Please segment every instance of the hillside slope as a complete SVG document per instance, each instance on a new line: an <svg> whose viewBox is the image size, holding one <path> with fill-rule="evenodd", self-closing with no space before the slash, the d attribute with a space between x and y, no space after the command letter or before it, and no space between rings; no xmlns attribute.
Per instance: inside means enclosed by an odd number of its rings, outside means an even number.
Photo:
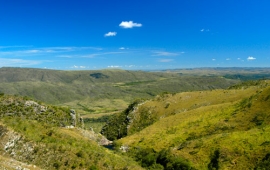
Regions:
<svg viewBox="0 0 270 170"><path fill-rule="evenodd" d="M169 158L166 154L173 155L169 157L182 159L183 164L188 164L197 169L239 169L270 168L270 101L270 81L260 81L256 83L248 83L236 86L229 90L217 90L182 93L172 95L158 96L156 99L145 102L137 106L129 117L133 117L127 126L127 137L121 139L116 142L117 147L121 146L128 150L127 154L131 155L145 166L155 166L160 163L165 169L169 167ZM138 159L143 152L145 159ZM151 119L156 121L147 124ZM190 163L183 163L185 161Z"/></svg>
<svg viewBox="0 0 270 170"><path fill-rule="evenodd" d="M27 98L1 94L0 99L0 160L5 160L0 163L0 167L12 169L15 165L18 166L33 169L40 169L32 165L36 165L42 169L125 169L142 169L134 161L124 156L119 156L99 145L97 142L106 142L106 139L99 135L93 133L93 132L82 129L83 125L79 114L74 111L67 108L46 105L42 103L38 103Z"/></svg>
<svg viewBox="0 0 270 170"><path fill-rule="evenodd" d="M172 93L186 91L200 90L221 88L225 88L240 81L238 80L226 79L219 76L210 76L182 75L177 73L155 72L132 71L116 70L103 70L81 71L66 71L39 69L17 68L0 68L0 92L14 95L29 96L37 100L52 104L56 104L70 106L75 109L79 109L83 112L90 113L97 113L110 112L124 109L132 101L137 98L149 98L157 95L165 91Z"/></svg>

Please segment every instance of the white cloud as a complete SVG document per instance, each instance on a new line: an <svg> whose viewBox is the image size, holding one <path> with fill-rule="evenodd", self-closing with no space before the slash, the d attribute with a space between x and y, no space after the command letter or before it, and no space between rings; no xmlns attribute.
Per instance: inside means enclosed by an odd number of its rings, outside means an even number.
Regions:
<svg viewBox="0 0 270 170"><path fill-rule="evenodd" d="M108 66L108 68L119 68L123 66L114 65L110 65L112 66Z"/></svg>
<svg viewBox="0 0 270 170"><path fill-rule="evenodd" d="M133 21L122 21L119 25L120 27L125 28L142 27L141 26L143 25L140 23L133 23Z"/></svg>
<svg viewBox="0 0 270 170"><path fill-rule="evenodd" d="M131 68L132 67L137 67L134 65L128 65L124 66L127 67Z"/></svg>
<svg viewBox="0 0 270 170"><path fill-rule="evenodd" d="M237 58L237 60L241 60L241 58Z"/></svg>
<svg viewBox="0 0 270 170"><path fill-rule="evenodd" d="M216 59L212 59L212 61L216 61Z"/></svg>
<svg viewBox="0 0 270 170"><path fill-rule="evenodd" d="M226 60L228 61L232 59L228 58Z"/></svg>
<svg viewBox="0 0 270 170"><path fill-rule="evenodd" d="M155 54L151 56L175 56L179 55L179 53L175 53L163 51L158 51L160 52L154 52ZM182 52L181 53L182 55Z"/></svg>
<svg viewBox="0 0 270 170"><path fill-rule="evenodd" d="M172 59L160 59L159 62L165 62L163 63L168 62L172 62L174 60Z"/></svg>
<svg viewBox="0 0 270 170"><path fill-rule="evenodd" d="M123 50L127 48L121 47L118 49Z"/></svg>
<svg viewBox="0 0 270 170"><path fill-rule="evenodd" d="M117 32L109 32L104 35L106 37L112 36L116 36Z"/></svg>
<svg viewBox="0 0 270 170"><path fill-rule="evenodd" d="M202 29L199 31L204 32L209 32L211 30L207 29Z"/></svg>
<svg viewBox="0 0 270 170"><path fill-rule="evenodd" d="M87 67L85 66L77 66L75 65L70 68L79 69L85 69Z"/></svg>
<svg viewBox="0 0 270 170"><path fill-rule="evenodd" d="M257 58L255 58L251 56L250 56L246 59L249 61L255 60Z"/></svg>
<svg viewBox="0 0 270 170"><path fill-rule="evenodd" d="M15 59L0 58L0 66L26 66L37 65L43 62L45 61L39 60L29 60L17 59L13 58Z"/></svg>

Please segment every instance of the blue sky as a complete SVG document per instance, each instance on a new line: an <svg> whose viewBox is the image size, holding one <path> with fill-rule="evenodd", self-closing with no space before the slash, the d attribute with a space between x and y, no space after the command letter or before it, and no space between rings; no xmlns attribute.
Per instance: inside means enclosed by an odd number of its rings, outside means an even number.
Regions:
<svg viewBox="0 0 270 170"><path fill-rule="evenodd" d="M0 67L29 67L68 70L79 69L98 69L115 68L137 70L208 67L270 67L270 0L264 0L178 0L101 0L0 0Z"/></svg>

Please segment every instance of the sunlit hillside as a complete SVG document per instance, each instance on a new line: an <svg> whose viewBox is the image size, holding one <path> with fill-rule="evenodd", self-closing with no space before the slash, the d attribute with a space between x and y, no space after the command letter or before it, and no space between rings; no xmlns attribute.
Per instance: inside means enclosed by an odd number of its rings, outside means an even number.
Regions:
<svg viewBox="0 0 270 170"><path fill-rule="evenodd" d="M226 79L219 75L217 76L198 76L195 74L191 74L183 75L178 73L158 72L133 71L117 70L66 71L42 69L21 68L0 68L0 92L7 94L33 97L33 99L45 102L51 104L55 104L69 106L85 114L108 113L123 110L127 107L130 102L137 98L151 98L163 92L168 92L173 93L187 91L202 90L222 88L226 88L241 81L237 79Z"/></svg>
<svg viewBox="0 0 270 170"><path fill-rule="evenodd" d="M142 169L132 160L124 156L120 156L112 152L101 146L104 142L110 142L100 134L96 134L92 131L84 129L84 125L79 113L71 109L49 105L40 102L38 103L26 97L13 96L1 94L0 99L0 168L16 169L20 168L40 169L122 169L126 168L133 169Z"/></svg>
<svg viewBox="0 0 270 170"><path fill-rule="evenodd" d="M208 91L188 92L171 95L167 94L159 96L152 100L146 101L139 105L128 115L131 120L127 126L127 134L128 136L117 141L117 147L124 146L129 148L128 153L138 160L138 155L145 154L151 161L143 159L138 161L146 166L153 166L156 164L162 164L165 168L167 163L159 159L161 153L166 153L182 159L189 163L190 166L199 169L217 168L222 169L244 169L264 167L269 167L269 163L270 135L270 81L249 82L245 83L233 87L229 90L216 90Z"/></svg>

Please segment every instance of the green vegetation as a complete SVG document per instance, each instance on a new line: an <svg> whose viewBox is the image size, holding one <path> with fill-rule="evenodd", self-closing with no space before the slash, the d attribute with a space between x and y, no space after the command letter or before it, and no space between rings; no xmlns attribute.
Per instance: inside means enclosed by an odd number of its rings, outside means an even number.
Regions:
<svg viewBox="0 0 270 170"><path fill-rule="evenodd" d="M226 88L240 81L238 80L226 79L220 76L206 76L202 77L195 74L183 74L164 72L151 72L135 71L113 70L85 71L63 71L39 69L17 68L0 68L0 92L7 94L25 96L29 96L36 100L42 101L51 104L71 107L77 110L82 114L95 114L106 113L116 111L123 111L135 98L144 98L148 99L165 91L172 93L187 91L202 90L221 88Z"/></svg>
<svg viewBox="0 0 270 170"><path fill-rule="evenodd" d="M133 148L133 149L129 151L129 152L134 159L141 164L141 166L146 168L149 169L158 170L156 169L167 170L189 170L193 169L190 162L180 157L176 157L175 154L174 156L170 150L166 150L164 149L159 152L156 152L155 150L148 148L144 149L140 148Z"/></svg>
<svg viewBox="0 0 270 170"><path fill-rule="evenodd" d="M141 100L136 100L136 101L129 105L129 107L124 111L115 115L109 119L105 126L102 128L101 133L101 134L105 135L108 139L113 141L114 140L119 139L126 136L128 127L127 127L129 123L130 119L128 116L129 113L132 112L137 105L143 101Z"/></svg>
<svg viewBox="0 0 270 170"><path fill-rule="evenodd" d="M112 116L113 115L103 115L105 116L100 116L96 118L84 118L84 125L85 129L89 129L95 131L97 133L99 133L102 129L102 128L108 121Z"/></svg>
<svg viewBox="0 0 270 170"><path fill-rule="evenodd" d="M136 163L129 158L117 155L100 146L94 141L90 140L82 135L79 127L83 126L79 120L79 116L77 113L76 126L78 128L65 128L64 126L74 125L74 121L72 118L70 109L54 106L48 106L38 102L30 101L26 98L7 95L0 96L0 137L1 135L0 141L5 146L0 148L0 153L8 154L11 157L20 161L30 163L46 169L122 169L126 168L137 169L141 169Z"/></svg>
<svg viewBox="0 0 270 170"><path fill-rule="evenodd" d="M160 152L166 150L170 150L170 155L180 159L192 167L198 169L269 169L270 129L270 118L269 114L270 106L269 99L270 91L269 80L262 80L264 81L242 83L228 90L217 90L207 91L189 92L174 94L166 94L159 96L152 100L147 101L137 107L135 112L133 112L133 118L127 126L131 129L135 129L144 124L140 122L141 113L146 112L153 117L158 118L155 122L135 132L127 133L126 137L118 140L116 144L123 146L128 146L128 152L125 154L132 156L143 165L149 167L153 166L158 163L157 159ZM136 154L139 148L148 152ZM140 158L140 154L145 154L144 159Z"/></svg>
<svg viewBox="0 0 270 170"><path fill-rule="evenodd" d="M266 78L269 73L269 69L232 68L175 70L160 72L127 71L119 70L84 71L63 71L32 69L6 68L0 68L0 168L11 168L5 164L1 164L1 160L17 159L18 164L25 163L37 165L34 169L44 168L49 169L162 169L168 170L181 169L269 169L270 165L270 80L256 80ZM109 150L97 144L94 131L100 132L110 140L114 141L114 150ZM56 104L57 106L34 101L34 99ZM100 139L107 141L99 134ZM76 113L69 108L75 108ZM250 81L240 82L246 79ZM82 116L84 123L80 120Z"/></svg>

